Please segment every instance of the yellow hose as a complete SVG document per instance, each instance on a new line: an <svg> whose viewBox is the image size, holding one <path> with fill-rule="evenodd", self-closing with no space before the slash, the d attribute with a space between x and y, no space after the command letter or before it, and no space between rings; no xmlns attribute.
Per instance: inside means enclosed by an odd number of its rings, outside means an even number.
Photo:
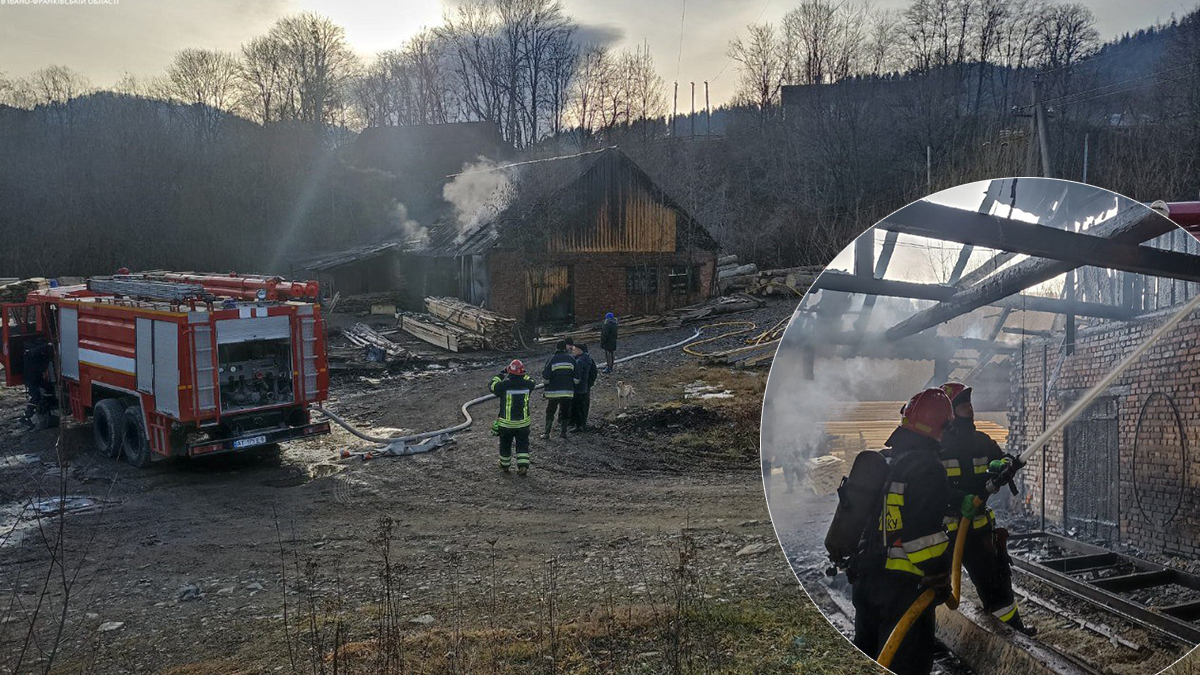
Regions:
<svg viewBox="0 0 1200 675"><path fill-rule="evenodd" d="M931 589L922 593L902 616L893 629L877 660L881 666L888 668L897 651L914 623L934 599L936 593ZM962 559L964 554L967 532L971 525L971 520L964 516L960 521L953 550L951 574L951 595L946 601L946 606L953 610L959 606L961 594ZM976 496L974 502L976 508L985 503Z"/></svg>
<svg viewBox="0 0 1200 675"><path fill-rule="evenodd" d="M739 327L719 335L690 343L682 348L684 352L694 356L703 357L710 357L722 355L726 352L713 352L707 353L698 351L693 348L696 346L748 333L757 329L757 324L749 321L734 321L730 322L723 322L711 324L704 326L704 330L725 326L735 326Z"/></svg>

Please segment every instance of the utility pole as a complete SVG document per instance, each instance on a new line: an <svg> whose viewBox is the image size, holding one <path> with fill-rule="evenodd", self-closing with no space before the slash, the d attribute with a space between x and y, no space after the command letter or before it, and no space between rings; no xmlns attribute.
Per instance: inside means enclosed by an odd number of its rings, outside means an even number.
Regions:
<svg viewBox="0 0 1200 675"><path fill-rule="evenodd" d="M1042 99L1042 87L1041 74L1036 74L1033 81L1033 113L1031 123L1031 134L1030 141L1032 145L1033 137L1037 136L1038 152L1041 157L1041 176L1048 178L1053 177L1050 165L1050 157L1044 105ZM1029 175L1036 175L1036 166L1032 161L1032 148L1028 168Z"/></svg>
<svg viewBox="0 0 1200 675"><path fill-rule="evenodd" d="M1090 134L1085 134L1084 142L1083 161L1082 179L1081 182L1086 184L1088 180L1089 147L1089 138Z"/></svg>
<svg viewBox="0 0 1200 675"><path fill-rule="evenodd" d="M706 136L711 134L711 111L709 97L709 89L708 82L704 81L705 99L706 125Z"/></svg>
<svg viewBox="0 0 1200 675"><path fill-rule="evenodd" d="M1026 162L1025 175L1030 176L1036 176L1037 172L1035 156L1036 151L1035 140L1038 133L1038 129L1036 109L1040 106L1041 83L1038 75L1035 76L1032 83L1032 107L1034 111L1029 113L1030 123L1026 152Z"/></svg>
<svg viewBox="0 0 1200 675"><path fill-rule="evenodd" d="M677 127L677 114L678 92L678 83L676 80L674 84L673 107L670 136L673 137L676 135Z"/></svg>
<svg viewBox="0 0 1200 675"><path fill-rule="evenodd" d="M931 146L927 145L926 151L927 185L927 194L932 194L932 182L931 159Z"/></svg>
<svg viewBox="0 0 1200 675"><path fill-rule="evenodd" d="M695 133L695 85L694 81L690 83L691 85L691 101L690 124L690 134L694 139Z"/></svg>

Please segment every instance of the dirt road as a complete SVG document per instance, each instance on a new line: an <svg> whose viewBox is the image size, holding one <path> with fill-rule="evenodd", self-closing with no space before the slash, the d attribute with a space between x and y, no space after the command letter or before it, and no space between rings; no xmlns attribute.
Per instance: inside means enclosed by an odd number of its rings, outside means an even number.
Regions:
<svg viewBox="0 0 1200 675"><path fill-rule="evenodd" d="M22 400L18 391L0 393L0 429L5 463L0 468L0 538L8 534L0 553L0 663L25 671L98 672L325 672L339 664L342 672L380 672L406 662L405 672L689 672L703 661L707 672L798 672L805 663L827 663L826 672L854 671L866 667L805 601L772 534L757 470L757 416L765 374L702 367L692 358L675 351L631 363L599 381L592 409L597 431L564 439L534 440L532 474L522 479L497 470L490 406L475 409L483 423L458 436L456 445L430 454L366 462L337 459L341 450L362 445L346 432L286 447L280 456L163 462L143 471L91 453L89 426L66 425L61 435L65 472L56 467L56 431L25 433L14 420ZM366 427L423 430L456 422L460 403L481 393L499 363L462 363L377 377L339 376L329 405ZM625 353L674 342L690 329L624 340ZM618 376L639 390L630 410L618 412L614 384ZM54 517L56 500L34 519L29 500L68 495L66 517ZM728 395L694 399L685 391L698 381ZM780 303L761 311L764 324L791 310ZM535 431L543 428L541 405L535 411Z"/></svg>

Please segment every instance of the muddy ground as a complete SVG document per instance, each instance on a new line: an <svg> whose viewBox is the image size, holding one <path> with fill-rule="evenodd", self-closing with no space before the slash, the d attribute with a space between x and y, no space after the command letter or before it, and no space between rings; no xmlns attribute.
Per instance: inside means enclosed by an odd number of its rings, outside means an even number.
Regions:
<svg viewBox="0 0 1200 675"><path fill-rule="evenodd" d="M288 444L280 454L166 461L143 471L91 453L90 426L67 424L59 431L25 432L15 420L23 401L20 391L0 391L0 667L21 672L174 673L377 672L872 672L867 660L849 648L807 602L776 543L763 498L756 448L757 420L765 374L709 367L675 350L622 366L598 383L591 412L596 432L533 442L533 469L528 477L501 475L496 465L496 442L488 432L491 404L473 409L482 420L449 447L424 455L363 461L338 457L365 444L339 429L329 437ZM503 359L464 360L380 370L343 369L333 383L330 406L366 429L425 430L458 422L461 402L479 395ZM691 328L624 339L625 354L678 341ZM630 409L619 412L613 383L619 377L638 389ZM766 328L792 309L778 302L751 316ZM69 495L61 518L54 501L39 513L27 508L33 500ZM732 396L695 398L685 392L700 382ZM541 400L535 409L535 431L543 428ZM544 352L527 356L540 367Z"/></svg>

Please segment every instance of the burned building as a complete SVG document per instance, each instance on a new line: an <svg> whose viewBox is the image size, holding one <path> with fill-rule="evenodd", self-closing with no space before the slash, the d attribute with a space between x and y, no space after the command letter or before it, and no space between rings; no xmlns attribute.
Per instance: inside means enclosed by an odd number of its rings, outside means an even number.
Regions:
<svg viewBox="0 0 1200 675"><path fill-rule="evenodd" d="M702 225L621 150L610 149L477 170L508 175L493 202L467 215L457 209L430 228L430 244L416 253L414 265L421 270L426 294L450 294L530 324L558 324L598 320L610 311L619 315L656 313L693 304L714 294L717 243Z"/></svg>

